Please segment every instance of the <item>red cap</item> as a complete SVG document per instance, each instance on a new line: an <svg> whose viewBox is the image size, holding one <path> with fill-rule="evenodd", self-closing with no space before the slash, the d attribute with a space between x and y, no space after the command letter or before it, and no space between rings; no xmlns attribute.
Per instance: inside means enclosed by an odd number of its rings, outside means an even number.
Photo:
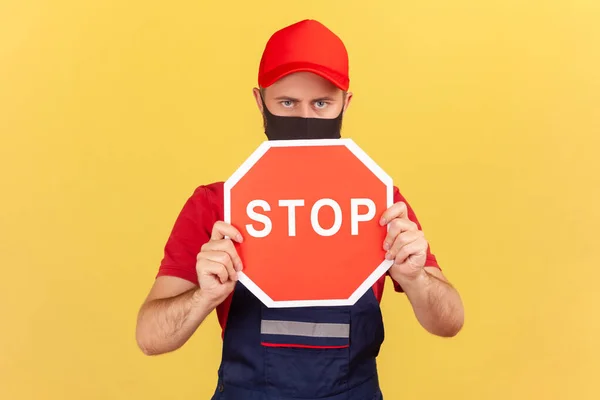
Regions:
<svg viewBox="0 0 600 400"><path fill-rule="evenodd" d="M258 82L260 86L266 88L285 76L293 73L302 71L314 73L330 81L339 88L345 91L349 89L349 70L348 53L341 39L330 30L322 24L314 20L304 20L284 28L273 34L267 43L262 56L259 69Z"/></svg>

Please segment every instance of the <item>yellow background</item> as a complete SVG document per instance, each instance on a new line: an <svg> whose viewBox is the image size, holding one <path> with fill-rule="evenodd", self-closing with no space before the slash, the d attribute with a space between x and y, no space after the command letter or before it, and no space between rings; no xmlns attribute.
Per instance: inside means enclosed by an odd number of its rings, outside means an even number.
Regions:
<svg viewBox="0 0 600 400"><path fill-rule="evenodd" d="M181 206L197 185L227 178L263 139L260 117L251 96L261 50L272 31L307 17L319 19L343 37L351 56L352 87L355 97L345 123L345 136L350 136L391 174L416 211L445 273L460 290L466 306L465 331L452 340L431 337L416 323L405 297L387 290L383 303L387 334L380 361L385 399L597 399L600 350L598 230L599 226L600 46L600 2L596 0L263 1L50 1L0 0L0 399L208 399L214 387L220 352L219 330L213 315L185 347L173 354L152 358L142 356L134 341L135 316L156 272L169 231Z"/></svg>

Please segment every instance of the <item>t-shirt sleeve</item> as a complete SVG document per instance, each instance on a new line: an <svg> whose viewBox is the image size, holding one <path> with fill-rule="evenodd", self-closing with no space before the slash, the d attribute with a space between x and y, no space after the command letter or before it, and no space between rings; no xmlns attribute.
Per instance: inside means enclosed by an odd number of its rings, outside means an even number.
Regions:
<svg viewBox="0 0 600 400"><path fill-rule="evenodd" d="M173 276L185 279L197 285L196 260L201 248L210 238L214 217L209 191L202 185L196 189L193 194L185 203L175 222L164 249L164 256L161 262L157 276Z"/></svg>
<svg viewBox="0 0 600 400"><path fill-rule="evenodd" d="M407 206L408 218L417 225L419 230L423 230L421 225L417 218L416 214L408 202L400 192L398 188L394 186L394 203L400 202L404 202ZM435 256L431 250L431 246L428 246L425 267L433 267L440 268L437 260ZM395 292L403 292L403 291L400 285L392 279L394 286Z"/></svg>

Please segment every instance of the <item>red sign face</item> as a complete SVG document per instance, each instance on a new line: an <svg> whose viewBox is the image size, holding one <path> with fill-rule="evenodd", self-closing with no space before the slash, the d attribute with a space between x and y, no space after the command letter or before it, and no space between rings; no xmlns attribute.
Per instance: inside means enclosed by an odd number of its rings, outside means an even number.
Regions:
<svg viewBox="0 0 600 400"><path fill-rule="evenodd" d="M240 274L240 281L268 307L287 307L352 305L385 273L393 262L386 260L382 244L388 229L379 225L381 214L393 203L393 186L391 178L350 139L265 141L225 184L225 220L240 230L245 240L237 248L245 268Z"/></svg>

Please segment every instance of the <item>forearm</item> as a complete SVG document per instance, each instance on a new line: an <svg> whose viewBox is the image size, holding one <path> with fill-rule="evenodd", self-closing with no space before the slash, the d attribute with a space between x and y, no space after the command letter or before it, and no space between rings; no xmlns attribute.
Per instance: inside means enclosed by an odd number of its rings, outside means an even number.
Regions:
<svg viewBox="0 0 600 400"><path fill-rule="evenodd" d="M211 304L203 298L199 289L192 289L179 295L169 298L152 300L143 305L139 313L136 336L139 347L146 355L156 355L176 350L188 340L204 320L212 311L216 305Z"/></svg>
<svg viewBox="0 0 600 400"><path fill-rule="evenodd" d="M396 281L401 285L409 300L413 308L415 314L419 322L426 330L435 335L446 337L450 337L454 336L461 330L464 320L464 312L462 302L459 293L447 282L423 270L421 274L413 279Z"/></svg>

